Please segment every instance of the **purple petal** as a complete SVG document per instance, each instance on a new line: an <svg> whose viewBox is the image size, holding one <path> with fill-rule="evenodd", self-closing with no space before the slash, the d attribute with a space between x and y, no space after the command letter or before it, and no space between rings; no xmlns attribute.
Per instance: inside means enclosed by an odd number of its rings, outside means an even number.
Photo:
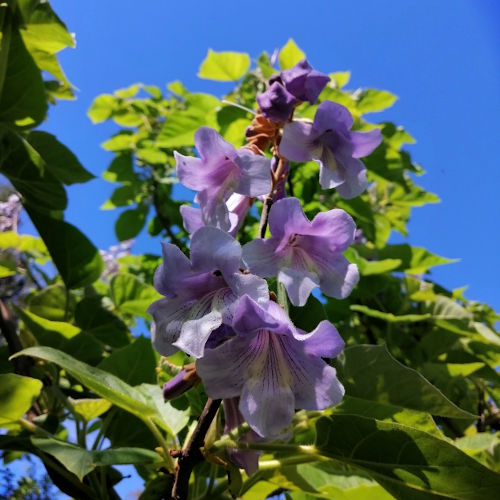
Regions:
<svg viewBox="0 0 500 500"><path fill-rule="evenodd" d="M233 160L236 158L236 150L234 146L222 138L218 132L211 128L203 126L196 131L194 139L196 147L202 158L212 164L215 162L222 161L226 158Z"/></svg>
<svg viewBox="0 0 500 500"><path fill-rule="evenodd" d="M362 162L358 159L352 158L342 160L345 170L345 182L342 184L336 187L337 191L342 198L347 199L351 199L359 195L365 191L367 187L366 168Z"/></svg>
<svg viewBox="0 0 500 500"><path fill-rule="evenodd" d="M322 320L312 332L308 334L303 343L305 353L309 355L328 358L334 358L342 351L345 345L336 328L327 320Z"/></svg>
<svg viewBox="0 0 500 500"><path fill-rule="evenodd" d="M189 390L195 385L196 381L199 382L199 378L198 378L193 370L182 369L180 372L167 382L163 385L163 396L166 401L175 399L183 394Z"/></svg>
<svg viewBox="0 0 500 500"><path fill-rule="evenodd" d="M236 296L240 297L247 294L251 299L260 304L266 304L269 300L269 291L267 281L257 276L250 274L234 273L231 277L226 280L228 284L234 292Z"/></svg>
<svg viewBox="0 0 500 500"><path fill-rule="evenodd" d="M320 277L320 288L323 293L331 297L342 299L348 296L359 280L359 272L357 266L351 263L342 255L334 255L326 262L322 262Z"/></svg>
<svg viewBox="0 0 500 500"><path fill-rule="evenodd" d="M271 180L270 161L267 157L255 154L244 148L238 149L238 156L235 161L241 171L241 176L237 186L235 188L235 192L252 197L255 197L269 193L271 189Z"/></svg>
<svg viewBox="0 0 500 500"><path fill-rule="evenodd" d="M287 238L293 234L302 234L310 229L311 224L304 213L300 201L296 198L291 197L282 199L272 205L269 216L269 228L273 237L278 239Z"/></svg>
<svg viewBox="0 0 500 500"><path fill-rule="evenodd" d="M319 280L317 274L302 269L284 268L278 272L278 279L285 287L289 298L292 304L296 306L302 306L306 303L311 291L319 285Z"/></svg>
<svg viewBox="0 0 500 500"><path fill-rule="evenodd" d="M256 239L244 245L242 251L244 264L249 268L251 272L262 277L271 277L276 276L279 268L279 256L277 256L275 252L277 244L277 241L270 239Z"/></svg>
<svg viewBox="0 0 500 500"><path fill-rule="evenodd" d="M305 85L305 89L304 97L311 105L315 103L320 94L330 80L330 77L316 70L312 70L309 74L306 80Z"/></svg>
<svg viewBox="0 0 500 500"><path fill-rule="evenodd" d="M345 182L345 173L341 166L337 162L335 156L329 147L325 146L321 152L320 157L314 159L320 166L319 180L320 184L323 189L329 189L337 187Z"/></svg>
<svg viewBox="0 0 500 500"><path fill-rule="evenodd" d="M319 132L322 133L328 130L344 131L350 129L353 123L353 119L351 114L347 108L333 101L323 101L318 107L314 119L314 129Z"/></svg>
<svg viewBox="0 0 500 500"><path fill-rule="evenodd" d="M363 157L368 155L381 143L382 139L382 135L380 129L372 129L374 130L366 131L362 132L356 131L350 133L351 144L353 152L352 155L354 158L358 158Z"/></svg>
<svg viewBox="0 0 500 500"><path fill-rule="evenodd" d="M294 121L285 125L283 129L283 135L279 147L279 151L281 155L292 161L299 162L303 162L311 160L317 150L315 143L320 134L313 127L312 123Z"/></svg>
<svg viewBox="0 0 500 500"><path fill-rule="evenodd" d="M235 308L232 327L238 333L244 336L257 334L260 330L264 329L275 330L280 328L280 318L276 318L269 312L258 304L247 295L245 295L239 299Z"/></svg>
<svg viewBox="0 0 500 500"><path fill-rule="evenodd" d="M284 374L280 372L280 366L271 367L272 363L266 363L260 376L249 380L244 387L240 399L240 410L245 419L252 428L256 432L262 437L273 438L280 436L285 428L290 425L294 415L295 399L292 391L289 386L279 384Z"/></svg>
<svg viewBox="0 0 500 500"><path fill-rule="evenodd" d="M276 122L284 122L289 118L294 108L296 101L295 97L289 92L285 88L282 84L276 81L270 85L270 86L264 93L257 95L256 99L262 114L267 119Z"/></svg>
<svg viewBox="0 0 500 500"><path fill-rule="evenodd" d="M202 218L202 214L200 209L186 205L182 205L180 208L180 212L183 219L183 225L186 230L189 234L193 234L195 232L200 228L204 226Z"/></svg>
<svg viewBox="0 0 500 500"><path fill-rule="evenodd" d="M292 93L296 98L303 101L307 101L311 104L314 104L317 98L330 79L327 75L321 73L313 69L306 59L304 59L291 68L282 72L281 77L288 91Z"/></svg>
<svg viewBox="0 0 500 500"><path fill-rule="evenodd" d="M198 158L183 155L174 150L174 157L176 161L177 175L181 183L189 189L197 190L204 189L206 184L204 177L205 171L202 160Z"/></svg>
<svg viewBox="0 0 500 500"><path fill-rule="evenodd" d="M220 196L224 193L216 192L212 192L209 190L202 190L196 195L195 200L200 205L203 224L219 228L224 231L228 231L231 225L228 209L223 196Z"/></svg>
<svg viewBox="0 0 500 500"><path fill-rule="evenodd" d="M179 285L179 281L191 274L191 264L189 260L176 245L168 243L162 243L162 247L163 263L156 269L154 277L154 286L159 293L166 296L172 296L176 295Z"/></svg>
<svg viewBox="0 0 500 500"><path fill-rule="evenodd" d="M241 261L241 246L235 239L223 231L214 227L205 226L201 228L193 234L190 249L193 268L199 271L213 271L217 270L221 271L223 275L229 276L238 271Z"/></svg>
<svg viewBox="0 0 500 500"><path fill-rule="evenodd" d="M341 209L333 209L326 212L321 212L316 215L311 224L311 229L310 234L314 234L314 236L323 236L324 240L321 246L327 247L330 252L344 252L354 241L354 237L356 229L355 223L351 216ZM308 242L308 238L304 238L304 242Z"/></svg>

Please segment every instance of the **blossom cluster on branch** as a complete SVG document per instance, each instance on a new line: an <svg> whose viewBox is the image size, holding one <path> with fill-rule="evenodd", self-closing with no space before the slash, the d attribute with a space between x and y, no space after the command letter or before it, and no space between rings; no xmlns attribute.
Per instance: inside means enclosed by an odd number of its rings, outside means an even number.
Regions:
<svg viewBox="0 0 500 500"><path fill-rule="evenodd" d="M288 314L288 300L295 306L303 306L316 288L328 296L341 299L349 295L359 279L358 268L342 255L355 240L356 228L353 219L342 209L334 209L320 213L309 221L296 197L287 197L286 182L292 162L316 161L320 167L319 185L324 189L336 188L341 197L353 198L367 189L366 170L359 158L367 155L381 143L380 130L352 131L353 118L346 108L336 102L324 101L318 107L313 121L293 118L295 108L304 101L314 104L330 77L315 70L304 60L270 79L267 90L257 97L258 113L247 132L247 146L237 149L211 128L202 127L195 133L196 158L175 153L177 175L183 185L197 192L195 200L199 207L182 206L181 211L185 228L191 236L190 260L172 243L163 243L163 262L155 273L154 286L164 297L150 305L149 312L153 315L152 342L159 353L167 357L179 349L196 359L196 378L184 371L167 383L164 392L167 397L189 388L200 377L210 398L223 399L228 430L246 420L255 439L271 439L285 436L296 409L321 410L339 403L345 391L334 370L323 358L334 358L342 351L344 343L336 328L328 321L321 321L313 331L305 332L294 325ZM241 246L235 237L255 199L263 203L259 237ZM252 472L256 467L255 453L230 457L234 462ZM287 295L270 292L266 278L274 278Z"/></svg>

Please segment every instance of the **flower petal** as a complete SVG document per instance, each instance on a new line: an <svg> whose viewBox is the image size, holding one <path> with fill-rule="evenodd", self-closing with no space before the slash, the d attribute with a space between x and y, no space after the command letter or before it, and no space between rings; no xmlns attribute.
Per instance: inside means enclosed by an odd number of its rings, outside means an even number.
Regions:
<svg viewBox="0 0 500 500"><path fill-rule="evenodd" d="M321 266L320 281L319 285L322 292L327 295L338 299L342 299L348 296L359 280L359 272L356 265L350 263L342 254L331 256L327 262L323 262Z"/></svg>
<svg viewBox="0 0 500 500"><path fill-rule="evenodd" d="M275 330L280 329L281 324L280 319L275 316L265 308L262 307L248 295L245 295L238 300L235 308L232 327L236 332L243 336L249 336L257 334L260 330L264 329Z"/></svg>
<svg viewBox="0 0 500 500"><path fill-rule="evenodd" d="M238 270L240 266L242 253L240 244L233 237L221 230L214 227L206 226L201 228L193 234L192 238L190 251L193 268L198 271L211 271L220 270L224 276L228 277Z"/></svg>
<svg viewBox="0 0 500 500"><path fill-rule="evenodd" d="M342 105L332 101L323 101L318 107L314 119L314 129L319 132L322 133L328 130L336 130L340 133L350 129L353 123L353 117L347 108Z"/></svg>
<svg viewBox="0 0 500 500"><path fill-rule="evenodd" d="M238 155L235 161L241 171L241 176L234 192L252 197L264 195L270 192L271 188L271 178L270 161L267 157L255 154L248 149L242 148L237 151Z"/></svg>
<svg viewBox="0 0 500 500"><path fill-rule="evenodd" d="M365 166L359 159L351 158L346 158L341 160L342 164L345 169L345 182L342 184L336 187L337 191L342 198L347 199L351 199L359 195L365 191L367 187L366 170Z"/></svg>
<svg viewBox="0 0 500 500"><path fill-rule="evenodd" d="M244 245L242 249L242 254L245 265L249 268L251 272L262 277L275 277L278 271L279 257L275 253L277 241L270 239L256 239Z"/></svg>
<svg viewBox="0 0 500 500"><path fill-rule="evenodd" d="M323 236L324 240L322 246L327 248L331 252L342 252L348 248L354 241L354 237L356 229L355 223L351 216L343 210L339 209L333 209L326 212L321 212L316 215L311 224L311 230L309 234L314 234L314 236ZM303 242L307 242L306 237ZM310 248L311 252L315 248Z"/></svg>
<svg viewBox="0 0 500 500"><path fill-rule="evenodd" d="M356 131L350 133L351 145L353 150L352 155L354 158L358 158L363 157L368 155L381 143L382 139L382 135L380 129L372 129L374 130L360 132Z"/></svg>
<svg viewBox="0 0 500 500"><path fill-rule="evenodd" d="M206 184L204 177L204 172L203 161L199 158L197 158L183 155L174 150L174 157L176 161L177 175L181 183L189 189L197 190L204 189Z"/></svg>
<svg viewBox="0 0 500 500"><path fill-rule="evenodd" d="M236 150L234 146L222 138L220 134L215 130L209 127L203 126L196 131L194 138L196 147L202 158L211 164L218 162L226 158L234 160L236 156Z"/></svg>
<svg viewBox="0 0 500 500"><path fill-rule="evenodd" d="M319 134L313 127L314 126L310 123L294 121L284 126L282 139L279 146L279 151L281 155L292 161L299 162L303 162L311 160L316 149L314 142L318 138Z"/></svg>
<svg viewBox="0 0 500 500"><path fill-rule="evenodd" d="M186 230L189 234L193 234L198 229L204 226L202 218L202 214L200 209L186 205L182 205L180 208L180 212L183 219L183 225Z"/></svg>
<svg viewBox="0 0 500 500"><path fill-rule="evenodd" d="M273 238L287 239L293 234L304 234L304 232L310 230L311 224L305 215L303 211L301 203L297 198L289 197L280 200L272 205L269 216L269 228Z"/></svg>
<svg viewBox="0 0 500 500"><path fill-rule="evenodd" d="M163 295L172 297L176 294L181 280L185 277L191 275L191 264L189 260L176 245L169 243L162 243L162 248L163 262L156 270L154 276L154 286L157 291Z"/></svg>
<svg viewBox="0 0 500 500"><path fill-rule="evenodd" d="M328 320L322 320L313 331L306 335L306 337L303 341L304 352L308 355L329 358L334 358L342 351L345 345L336 328Z"/></svg>
<svg viewBox="0 0 500 500"><path fill-rule="evenodd" d="M281 268L278 274L278 281L282 283L285 287L289 298L292 304L296 306L302 306L306 303L311 291L319 285L318 275L315 273L307 271L303 269Z"/></svg>

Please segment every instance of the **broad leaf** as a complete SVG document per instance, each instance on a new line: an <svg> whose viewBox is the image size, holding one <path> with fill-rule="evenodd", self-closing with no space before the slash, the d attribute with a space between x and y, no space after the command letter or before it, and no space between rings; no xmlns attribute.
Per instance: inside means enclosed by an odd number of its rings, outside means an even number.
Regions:
<svg viewBox="0 0 500 500"><path fill-rule="evenodd" d="M296 44L293 39L289 39L285 45L281 49L279 53L279 61L281 69L285 70L290 68L305 58L305 54Z"/></svg>
<svg viewBox="0 0 500 500"><path fill-rule="evenodd" d="M162 297L152 286L144 283L138 278L132 274L121 273L113 277L110 282L111 296L116 306L122 313L135 314L146 318L150 318L146 310L152 302Z"/></svg>
<svg viewBox="0 0 500 500"><path fill-rule="evenodd" d="M198 77L218 81L236 81L244 75L248 70L250 66L250 59L249 54L233 52L215 52L209 48L206 58L202 63L199 70Z"/></svg>
<svg viewBox="0 0 500 500"><path fill-rule="evenodd" d="M35 398L39 395L43 385L40 380L11 373L0 374L0 426L14 422L23 416L30 408Z"/></svg>

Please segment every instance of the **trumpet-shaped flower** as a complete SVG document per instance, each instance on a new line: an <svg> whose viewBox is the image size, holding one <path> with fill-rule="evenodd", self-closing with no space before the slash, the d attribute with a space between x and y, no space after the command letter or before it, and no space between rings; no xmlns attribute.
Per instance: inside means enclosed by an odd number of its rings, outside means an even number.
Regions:
<svg viewBox="0 0 500 500"><path fill-rule="evenodd" d="M356 264L351 264L341 253L353 242L356 228L353 219L343 210L335 209L317 214L311 222L307 219L297 198L285 198L273 204L269 217L270 238L254 240L243 246L243 260L251 272L263 277L277 276L286 289L291 302L298 307L304 305L313 289L319 287L324 294L341 299L347 297L360 278Z"/></svg>
<svg viewBox="0 0 500 500"><path fill-rule="evenodd" d="M283 309L276 303L269 301L265 307L258 304L248 296L242 296L234 310L233 327L237 335L214 349L207 349L203 358L197 360L196 367L208 395L213 398L229 398L240 397L239 409L246 421L257 434L265 438L275 438L283 434L292 421L295 409L320 410L339 403L345 391L336 376L336 370L323 361L322 357L334 357L340 353L344 344L336 329L327 321L322 321L309 335L295 328Z"/></svg>
<svg viewBox="0 0 500 500"><path fill-rule="evenodd" d="M240 272L242 250L240 244L229 235L221 230L209 226L200 228L193 236L191 243L191 262L176 246L169 243L163 243L163 262L156 271L154 279L155 288L165 297L153 303L148 310L154 320L151 336L154 347L162 355L172 355L179 348L194 357L201 357L210 334L224 324L231 325L234 307L238 297L247 294L260 303L265 304L269 298L267 283L262 278Z"/></svg>
<svg viewBox="0 0 500 500"><path fill-rule="evenodd" d="M275 122L285 122L290 116L296 103L298 102L292 94L286 90L284 86L279 82L275 80L266 91L258 95L256 99L262 114L265 118Z"/></svg>
<svg viewBox="0 0 500 500"><path fill-rule="evenodd" d="M206 127L201 127L195 134L195 144L200 156L199 158L182 155L176 152L174 154L177 165L177 174L181 183L185 186L198 192L195 200L200 204L202 219L205 224L215 226L227 231L231 225L226 201L232 193L237 193L251 197L267 194L271 188L270 160L263 156L257 155L245 148L237 149L224 139L213 129Z"/></svg>
<svg viewBox="0 0 500 500"><path fill-rule="evenodd" d="M313 123L297 121L286 124L283 130L283 135L279 148L281 154L290 160L300 162L313 160L320 165L320 184L325 189L336 188L341 197L348 199L355 197L362 193L367 186L365 165L358 159L371 153L381 143L381 131L377 129L364 132L350 131L353 121L351 114L344 106L334 102L324 101L318 106Z"/></svg>

